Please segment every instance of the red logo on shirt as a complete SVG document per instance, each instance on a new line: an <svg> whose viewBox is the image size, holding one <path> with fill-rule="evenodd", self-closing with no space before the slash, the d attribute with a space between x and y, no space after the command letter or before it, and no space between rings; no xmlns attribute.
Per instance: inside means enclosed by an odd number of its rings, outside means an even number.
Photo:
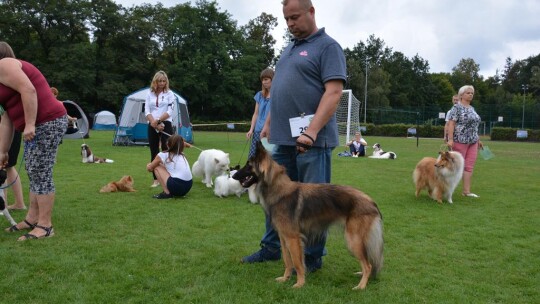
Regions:
<svg viewBox="0 0 540 304"><path fill-rule="evenodd" d="M308 55L307 51L303 50L305 51L301 51L299 54L299 55L304 56L308 56Z"/></svg>

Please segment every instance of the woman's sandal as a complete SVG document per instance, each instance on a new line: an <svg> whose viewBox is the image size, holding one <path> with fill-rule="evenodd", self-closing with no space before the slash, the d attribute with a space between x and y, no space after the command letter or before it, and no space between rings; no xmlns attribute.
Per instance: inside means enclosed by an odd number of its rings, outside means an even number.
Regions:
<svg viewBox="0 0 540 304"><path fill-rule="evenodd" d="M17 240L20 241L24 241L34 239L40 239L54 236L54 230L52 226L50 227L46 227L39 225L37 225L36 223L35 228L39 228L45 231L46 233L45 235L39 236L33 235L35 234L28 233L22 236Z"/></svg>
<svg viewBox="0 0 540 304"><path fill-rule="evenodd" d="M17 227L18 224L17 224L5 229L6 232L15 232L23 230L32 230L36 227L37 223L33 224L32 224L25 219L23 222L27 225L28 225L28 227L20 228Z"/></svg>
<svg viewBox="0 0 540 304"><path fill-rule="evenodd" d="M462 193L463 196L468 197L478 198L481 197L473 193Z"/></svg>

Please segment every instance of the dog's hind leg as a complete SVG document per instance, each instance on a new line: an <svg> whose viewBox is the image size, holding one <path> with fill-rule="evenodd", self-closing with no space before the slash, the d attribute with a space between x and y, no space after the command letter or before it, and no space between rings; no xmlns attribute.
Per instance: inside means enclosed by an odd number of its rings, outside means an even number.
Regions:
<svg viewBox="0 0 540 304"><path fill-rule="evenodd" d="M17 224L18 223L14 221L9 212L8 207L3 197L1 195L0 198L0 213L2 213L12 226ZM1 192L5 191L2 189L0 189Z"/></svg>
<svg viewBox="0 0 540 304"><path fill-rule="evenodd" d="M418 199L420 193L422 189L422 184L421 186L420 181L416 181L416 188L415 195Z"/></svg>
<svg viewBox="0 0 540 304"><path fill-rule="evenodd" d="M369 278L371 274L372 267L367 258L367 253L365 245L364 240L367 236L366 234L367 230L365 226L366 224L358 218L353 219L349 219L346 224L345 231L345 236L349 249L358 260L360 264L362 270L361 275L361 279L358 285L352 289L364 289L368 282Z"/></svg>
<svg viewBox="0 0 540 304"><path fill-rule="evenodd" d="M435 200L440 204L442 204L442 197L443 195L441 189L438 187L436 187L433 192L432 197Z"/></svg>
<svg viewBox="0 0 540 304"><path fill-rule="evenodd" d="M9 221L12 226L17 224L17 223L11 216L7 208L6 209L2 211L2 212L7 220Z"/></svg>

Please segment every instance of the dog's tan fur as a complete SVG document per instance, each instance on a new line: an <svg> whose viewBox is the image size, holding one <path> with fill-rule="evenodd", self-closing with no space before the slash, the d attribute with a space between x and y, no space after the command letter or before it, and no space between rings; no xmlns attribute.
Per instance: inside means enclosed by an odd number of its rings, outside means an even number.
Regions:
<svg viewBox="0 0 540 304"><path fill-rule="evenodd" d="M104 186L100 189L100 193L117 192L133 192L137 191L132 187L134 182L132 177L128 175L124 176L120 179L121 180L115 182L111 182Z"/></svg>
<svg viewBox="0 0 540 304"><path fill-rule="evenodd" d="M259 142L255 154L244 168L240 169L234 177L241 181L244 188L252 185L249 175L256 178L257 182L255 188L261 204L267 213L272 215L272 223L279 235L285 268L284 275L275 279L280 282L284 282L290 278L294 268L297 274L297 280L293 287L298 288L305 284L304 246L303 241L313 240L326 230L330 224L338 222L345 224L345 237L349 249L360 262L363 274L359 284L353 289L365 289L370 276L375 276L381 269L383 262L383 237L382 216L375 202L366 194L352 187L328 184L316 184L293 182L287 175L284 167L275 162Z"/></svg>
<svg viewBox="0 0 540 304"><path fill-rule="evenodd" d="M413 174L413 178L416 188L415 194L417 198L423 189L427 189L429 196L439 203L442 203L443 198L448 200L449 203L452 203L452 195L463 174L464 159L458 152L440 152L439 158L427 157L420 160L416 166Z"/></svg>

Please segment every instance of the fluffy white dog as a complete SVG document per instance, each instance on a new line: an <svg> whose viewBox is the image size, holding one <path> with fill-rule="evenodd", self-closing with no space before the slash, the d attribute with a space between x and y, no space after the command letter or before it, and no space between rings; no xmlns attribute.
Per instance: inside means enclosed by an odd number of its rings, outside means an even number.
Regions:
<svg viewBox="0 0 540 304"><path fill-rule="evenodd" d="M224 197L232 195L239 197L247 190L242 187L239 181L234 179L231 177L238 170L232 170L229 175L223 175L216 177L215 182L214 194L219 197Z"/></svg>
<svg viewBox="0 0 540 304"><path fill-rule="evenodd" d="M212 177L217 176L224 175L229 169L230 160L229 158L229 154L217 149L209 149L201 152L197 161L193 164L192 168L192 172L195 177L202 177L202 181L209 188L213 187Z"/></svg>

